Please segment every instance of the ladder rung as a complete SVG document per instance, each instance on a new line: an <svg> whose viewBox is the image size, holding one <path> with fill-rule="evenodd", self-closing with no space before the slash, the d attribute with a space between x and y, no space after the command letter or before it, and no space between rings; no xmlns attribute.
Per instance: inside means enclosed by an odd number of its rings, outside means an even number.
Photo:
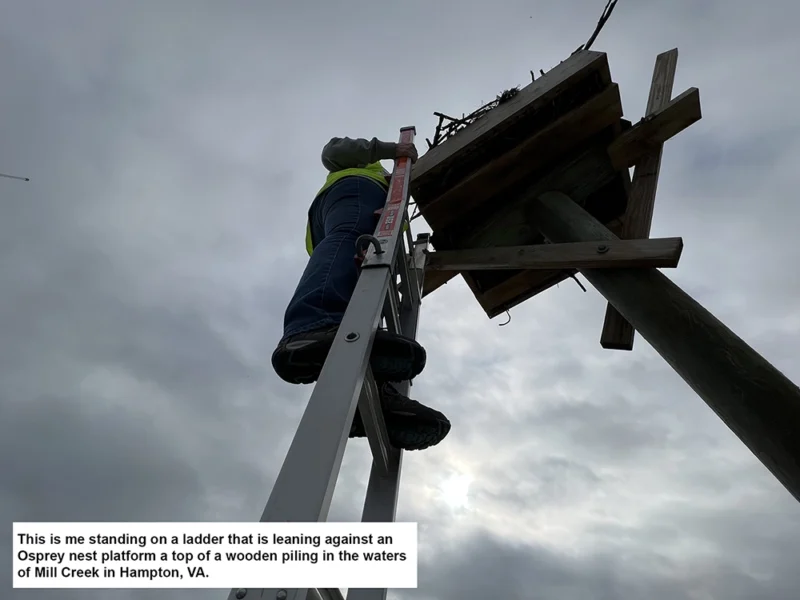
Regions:
<svg viewBox="0 0 800 600"><path fill-rule="evenodd" d="M425 267L427 260L427 253L430 247L430 234L425 233L418 234L417 238L409 249L408 256L409 266L408 264L409 280L413 285L415 301L421 301L423 287L422 282L424 278Z"/></svg>
<svg viewBox="0 0 800 600"><path fill-rule="evenodd" d="M387 293L384 300L383 314L382 315L386 322L388 330L392 333L401 334L402 332L399 316L400 306L400 299L396 281L396 277L392 275Z"/></svg>
<svg viewBox="0 0 800 600"><path fill-rule="evenodd" d="M381 407L378 388L370 370L368 368L364 381L359 399L359 410L365 429L373 457L374 464L382 476L388 476L391 471L391 464L392 454L398 452L390 445Z"/></svg>
<svg viewBox="0 0 800 600"><path fill-rule="evenodd" d="M412 302L417 302L421 301L422 291L422 281L424 277L424 270L427 257L425 253L429 247L429 236L426 234L419 234L417 240L412 243L409 248L405 259L406 263L403 267L404 280L401 293Z"/></svg>

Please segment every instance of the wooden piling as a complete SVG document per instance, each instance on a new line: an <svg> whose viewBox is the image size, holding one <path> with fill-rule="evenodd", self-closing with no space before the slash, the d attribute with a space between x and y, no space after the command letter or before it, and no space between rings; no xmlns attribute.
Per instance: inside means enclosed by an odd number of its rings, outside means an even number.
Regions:
<svg viewBox="0 0 800 600"><path fill-rule="evenodd" d="M796 499L800 502L800 389L708 311L659 271L652 268L581 269L581 273L648 342L765 465ZM532 204L529 214L532 224L552 243L582 242L620 239L562 192L550 192L539 196Z"/></svg>

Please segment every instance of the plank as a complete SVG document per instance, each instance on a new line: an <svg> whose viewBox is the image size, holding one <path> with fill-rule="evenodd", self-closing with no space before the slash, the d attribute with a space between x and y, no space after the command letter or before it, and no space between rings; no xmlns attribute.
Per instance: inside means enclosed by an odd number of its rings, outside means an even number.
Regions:
<svg viewBox="0 0 800 600"><path fill-rule="evenodd" d="M561 117L504 154L488 162L420 209L427 222L435 230L446 228L482 204L492 199L497 192L498 185L508 188L537 170L543 168L565 153L621 119L622 107L618 84L611 84L599 93Z"/></svg>
<svg viewBox="0 0 800 600"><path fill-rule="evenodd" d="M522 116L545 105L565 89L575 84L592 71L598 71L610 84L610 76L606 54L592 51L583 51L573 55L530 84L521 89L511 100L499 105L484 116L441 144L431 149L419 158L413 167L411 183L412 187L421 184L427 179L435 176L435 172L448 167L458 161L471 146L511 126Z"/></svg>
<svg viewBox="0 0 800 600"><path fill-rule="evenodd" d="M477 299L489 318L493 318L504 313L504 312L566 280L577 272L576 270L545 271L535 270L524 270L515 276L492 288L480 295L476 295ZM621 220L617 219L607 225L608 229L618 236L621 231L622 225Z"/></svg>
<svg viewBox="0 0 800 600"><path fill-rule="evenodd" d="M680 95L629 129L609 145L608 152L614 166L617 170L626 169L633 166L651 152L656 144L662 144L702 118L699 93L698 88L690 88Z"/></svg>
<svg viewBox="0 0 800 600"><path fill-rule="evenodd" d="M480 295L476 295L477 299L489 318L493 318L531 298L565 281L578 271L572 270L525 270L519 274L492 288Z"/></svg>
<svg viewBox="0 0 800 600"><path fill-rule="evenodd" d="M628 205L620 238L625 239L641 239L649 237L651 226L658 178L663 148L663 144L656 144L652 151L636 164L632 181ZM671 100L679 50L676 48L657 55L646 110L646 116L654 113L668 104ZM610 303L607 308L600 340L601 346L607 349L632 350L635 336L634 329Z"/></svg>
<svg viewBox="0 0 800 600"><path fill-rule="evenodd" d="M483 248L443 251L427 254L426 271L508 270L529 269L634 268L638 267L661 268L675 268L678 264L683 246L682 238L661 238L640 240L621 240L599 244L591 242L560 244L544 244L491 248Z"/></svg>
<svg viewBox="0 0 800 600"><path fill-rule="evenodd" d="M433 271L426 274L423 283L422 297L426 296L447 283L458 275L460 273L456 271Z"/></svg>

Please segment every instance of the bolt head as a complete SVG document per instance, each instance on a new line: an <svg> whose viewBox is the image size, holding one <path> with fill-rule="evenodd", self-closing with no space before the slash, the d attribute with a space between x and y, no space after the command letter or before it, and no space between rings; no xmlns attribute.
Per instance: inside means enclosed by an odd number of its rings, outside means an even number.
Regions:
<svg viewBox="0 0 800 600"><path fill-rule="evenodd" d="M247 594L247 590L243 588L236 591L235 595L238 600L242 600Z"/></svg>
<svg viewBox="0 0 800 600"><path fill-rule="evenodd" d="M287 590L279 590L276 595L276 600L286 600L286 599L288 595L286 591Z"/></svg>

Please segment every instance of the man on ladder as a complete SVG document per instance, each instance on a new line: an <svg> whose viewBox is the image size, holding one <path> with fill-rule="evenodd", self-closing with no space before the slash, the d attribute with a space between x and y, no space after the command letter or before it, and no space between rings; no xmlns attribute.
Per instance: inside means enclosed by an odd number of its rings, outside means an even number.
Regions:
<svg viewBox="0 0 800 600"><path fill-rule="evenodd" d="M373 233L377 223L376 216L386 203L389 175L378 162L407 156L413 163L418 157L414 144L345 138L332 138L322 151L322 163L330 174L309 208L306 238L306 245L310 258L285 314L283 336L272 356L272 365L281 379L294 384L312 383L317 381L359 277L356 242L360 235ZM392 445L401 450L420 450L440 443L450 430L450 422L443 414L399 393L391 383L414 379L424 368L427 358L424 348L415 340L380 328L376 334L370 358L370 366L378 387L387 432ZM350 431L350 437L364 437L366 433L358 410Z"/></svg>

